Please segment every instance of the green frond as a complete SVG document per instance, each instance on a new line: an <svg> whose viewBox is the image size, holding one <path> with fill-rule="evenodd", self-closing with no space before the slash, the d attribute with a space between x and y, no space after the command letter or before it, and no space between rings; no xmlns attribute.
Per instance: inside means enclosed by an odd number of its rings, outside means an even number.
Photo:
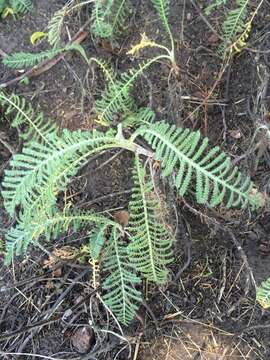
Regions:
<svg viewBox="0 0 270 360"><path fill-rule="evenodd" d="M89 238L93 239L91 242L95 247L98 239L98 246L100 246L100 240L96 232L98 228L103 234L107 227L112 226L118 227L120 229L120 225L113 221L99 214L96 214L92 212L75 211L69 210L65 210L62 212L58 212L54 213L51 217L42 216L42 214L34 219L30 225L30 229L33 231L32 238L37 240L40 236L44 236L48 241L56 239L64 232L65 232L72 227L75 232L77 232L84 227L92 225L94 228L89 234ZM94 252L98 251L96 248Z"/></svg>
<svg viewBox="0 0 270 360"><path fill-rule="evenodd" d="M57 131L58 127L52 120L48 119L44 119L44 116L42 112L37 112L32 108L31 104L27 103L25 99L14 94L8 95L4 92L0 90L0 103L3 107L5 115L12 117L11 125L14 127L18 127L23 126L23 132L19 135L25 140L34 140L43 142L47 143L46 136Z"/></svg>
<svg viewBox="0 0 270 360"><path fill-rule="evenodd" d="M127 246L124 239L116 226L113 225L110 238L104 254L103 263L103 273L108 275L102 284L102 288L107 292L103 297L105 303L116 316L121 323L128 325L134 317L141 299L141 293L134 287L140 283L140 279L136 276L134 268L131 265L129 261L129 255L127 250Z"/></svg>
<svg viewBox="0 0 270 360"><path fill-rule="evenodd" d="M156 215L159 207L159 203L154 190L152 179L147 179L145 171L137 155L135 158L135 165L133 173L134 189L133 187L132 198L129 205L129 210L130 216L128 230L130 234L131 243L128 247L129 258L134 267L143 274L146 279L159 283L165 283L168 272L165 265L172 262L172 238L159 219Z"/></svg>
<svg viewBox="0 0 270 360"><path fill-rule="evenodd" d="M69 182L71 177L75 175L79 168L94 154L114 148L124 148L133 151L133 144L124 140L116 139L115 132L110 130L106 133L103 133L95 131L91 133L88 132L64 130L60 137L54 133L47 137L50 146L41 144L33 141L26 145L23 149L21 154L15 154L10 163L10 169L6 170L3 182L3 189L2 194L7 212L12 216L14 214L16 206L19 206L25 217L25 221L29 221L29 216L35 216L38 207L49 208L53 206L56 201L56 196L59 191L64 190Z"/></svg>
<svg viewBox="0 0 270 360"><path fill-rule="evenodd" d="M114 83L108 83L106 89L104 93L100 99L96 100L95 105L95 111L97 115L99 120L108 124L112 123L115 115L119 114L124 115L133 112L135 108L135 103L130 93L136 79L133 76L133 72L130 73L125 73L121 74L121 78L119 80L115 80Z"/></svg>
<svg viewBox="0 0 270 360"><path fill-rule="evenodd" d="M57 48L60 46L61 42L61 33L64 21L67 11L68 6L64 6L64 7L54 13L48 24L48 41L53 48Z"/></svg>
<svg viewBox="0 0 270 360"><path fill-rule="evenodd" d="M116 78L116 74L113 68L105 61L104 60L92 57L91 59L90 57L89 63L94 62L99 66L103 73L105 77L106 82L107 82L113 86Z"/></svg>
<svg viewBox="0 0 270 360"><path fill-rule="evenodd" d="M114 2L111 10L112 26L112 34L113 38L117 38L122 32L126 30L127 26L126 22L128 17L132 12L132 8L131 4L129 0L114 0Z"/></svg>
<svg viewBox="0 0 270 360"><path fill-rule="evenodd" d="M131 4L129 0L96 0L92 13L92 30L95 35L102 38L106 38L112 40L116 38L127 28L126 21L131 12Z"/></svg>
<svg viewBox="0 0 270 360"><path fill-rule="evenodd" d="M151 0L151 1L157 12L163 25L164 29L171 38L171 32L168 19L169 15L169 7L170 3L169 0Z"/></svg>
<svg viewBox="0 0 270 360"><path fill-rule="evenodd" d="M269 278L262 282L260 286L256 288L256 301L265 309L266 309L270 308L270 276Z"/></svg>
<svg viewBox="0 0 270 360"><path fill-rule="evenodd" d="M120 79L116 79L108 83L104 93L100 99L96 100L95 106L95 110L97 114L99 120L108 124L108 125L112 123L115 115L120 115L124 116L132 114L136 110L136 106L133 98L131 95L131 91L138 77L149 67L155 62L165 57L164 55L160 55L139 66L139 69L131 69L127 72L122 74L121 75Z"/></svg>
<svg viewBox="0 0 270 360"><path fill-rule="evenodd" d="M110 23L108 18L111 11L111 8L113 4L113 0L96 0L94 6L92 13L92 25L91 29L94 34L102 38L111 38L113 30L112 29L112 24Z"/></svg>
<svg viewBox="0 0 270 360"><path fill-rule="evenodd" d="M129 79L128 75L126 73L122 74L121 78L117 80L114 70L105 61L95 58L91 58L89 63L93 62L97 63L100 68L104 74L106 82L106 87L100 99L96 100L95 107L96 114L99 121L108 125L113 122L114 115L120 113L130 113L134 107L135 104L129 92L133 84L128 83L126 86Z"/></svg>
<svg viewBox="0 0 270 360"><path fill-rule="evenodd" d="M6 7L6 0L0 0L0 15Z"/></svg>
<svg viewBox="0 0 270 360"><path fill-rule="evenodd" d="M106 239L105 240L106 231L108 227L108 225L112 225L112 221L111 223L106 222L105 224L101 222L100 222L99 226L97 226L93 229L89 235L89 252L92 258L92 259L97 260L99 259L100 255Z"/></svg>
<svg viewBox="0 0 270 360"><path fill-rule="evenodd" d="M27 251L28 247L30 243L35 244L36 239L37 241L42 235L49 241L55 239L72 227L74 231L78 231L85 227L94 226L96 230L98 227L103 233L110 226L120 227L117 223L100 215L89 212L76 212L68 211L60 212L56 211L49 217L43 212L36 213L36 215L30 222L26 223L20 220L16 227L10 229L6 236L6 246L7 250L5 260L6 265L10 263L14 256L24 255ZM96 236L95 232L93 231L89 233L89 246L91 251L98 257L105 241L101 242L100 236Z"/></svg>
<svg viewBox="0 0 270 360"><path fill-rule="evenodd" d="M10 7L13 9L14 13L18 13L16 14L22 13L22 14L32 10L33 6L33 4L32 0L9 0L10 4Z"/></svg>
<svg viewBox="0 0 270 360"><path fill-rule="evenodd" d="M31 67L36 65L45 60L49 60L54 58L56 56L66 51L72 50L76 50L80 52L81 53L81 51L82 47L78 44L74 43L62 48L55 48L38 53L30 53L20 52L16 53L6 56L3 60L3 64L11 68L16 69L21 69L27 67ZM87 55L83 54L84 58Z"/></svg>
<svg viewBox="0 0 270 360"><path fill-rule="evenodd" d="M31 236L19 225L15 226L17 227L13 227L9 230L5 236L5 246L6 250L5 255L5 265L10 265L14 258L14 256L18 256L22 254L26 254L29 245L31 241Z"/></svg>
<svg viewBox="0 0 270 360"><path fill-rule="evenodd" d="M47 141L51 146L32 141L24 147L21 154L15 154L10 163L10 169L6 170L3 185L3 189L2 193L7 211L12 216L17 205L29 209L31 205L46 187L51 196L47 194L48 198L54 197L54 187L49 189L50 179L55 182L57 181L59 187L58 191L67 184L68 180L78 169L81 164L92 154L114 146L117 147L115 144L113 133L109 132L105 134L97 132L90 133L78 131L72 132L65 130L60 138L56 133L51 134L47 137Z"/></svg>
<svg viewBox="0 0 270 360"><path fill-rule="evenodd" d="M250 2L249 0L236 0L237 7L229 11L227 17L222 26L223 32L223 36L224 40L222 44L220 45L219 49L219 53L222 55L235 39L237 35L245 31L246 27L246 21L248 14L248 6Z"/></svg>
<svg viewBox="0 0 270 360"><path fill-rule="evenodd" d="M147 107L143 108L139 108L137 112L130 114L129 114L122 120L123 127L133 127L131 128L137 127L141 125L153 124L155 119L155 114L153 110Z"/></svg>
<svg viewBox="0 0 270 360"><path fill-rule="evenodd" d="M190 187L191 182L193 177L195 177L196 185L196 198L199 203L203 204L208 203L213 207L224 202L228 208L241 206L243 208L250 204L255 207L259 206L259 199L255 196L251 194L253 184L247 176L243 177L237 167L233 166L226 154L220 151L219 147L215 147L210 150L207 149L208 143L208 138L201 140L200 132L194 132L189 129L185 129L177 128L164 122L159 122L151 126L143 126L137 131L137 135L141 135L152 147L155 151L155 158L161 162L163 176L168 176L176 172L175 184L179 192L180 196L184 196Z"/></svg>
<svg viewBox="0 0 270 360"><path fill-rule="evenodd" d="M13 69L20 69L33 66L45 60L49 60L53 58L57 55L61 53L66 50L63 48L53 49L48 50L38 53L28 53L22 52L14 53L5 57L3 60L3 64Z"/></svg>
<svg viewBox="0 0 270 360"><path fill-rule="evenodd" d="M206 7L205 12L206 15L210 15L213 11L217 9L223 5L227 5L226 4L228 0L213 0L211 4Z"/></svg>

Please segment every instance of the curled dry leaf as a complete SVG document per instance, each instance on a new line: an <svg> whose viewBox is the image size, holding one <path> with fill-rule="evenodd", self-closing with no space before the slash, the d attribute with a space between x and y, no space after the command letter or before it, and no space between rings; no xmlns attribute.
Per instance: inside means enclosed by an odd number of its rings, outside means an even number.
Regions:
<svg viewBox="0 0 270 360"><path fill-rule="evenodd" d="M61 260L71 260L75 258L79 253L79 249L69 246L62 246L64 247L54 249L48 259L44 261L43 268L53 269L53 273L54 277L60 277L62 274L61 266L56 269L54 269L59 262L59 258Z"/></svg>

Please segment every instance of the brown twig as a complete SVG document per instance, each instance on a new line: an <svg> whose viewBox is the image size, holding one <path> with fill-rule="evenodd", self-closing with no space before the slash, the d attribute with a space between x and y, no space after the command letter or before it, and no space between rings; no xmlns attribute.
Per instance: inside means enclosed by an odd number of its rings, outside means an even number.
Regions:
<svg viewBox="0 0 270 360"><path fill-rule="evenodd" d="M2 133L0 131L0 142L10 153L11 154L13 155L15 153L15 149L10 145L9 144L6 140L1 137Z"/></svg>
<svg viewBox="0 0 270 360"><path fill-rule="evenodd" d="M80 273L73 281L61 294L55 302L52 307L45 311L43 318L43 321L47 321L43 324L42 322L40 326L34 328L34 330L32 330L30 335L26 338L20 346L18 350L18 352L22 352L27 345L30 340L32 340L35 335L39 332L40 332L44 325L46 325L61 303L67 295L73 288L83 276L84 276L89 272L90 268L89 268Z"/></svg>
<svg viewBox="0 0 270 360"><path fill-rule="evenodd" d="M4 58L5 57L9 55L1 49L0 50L0 56Z"/></svg>

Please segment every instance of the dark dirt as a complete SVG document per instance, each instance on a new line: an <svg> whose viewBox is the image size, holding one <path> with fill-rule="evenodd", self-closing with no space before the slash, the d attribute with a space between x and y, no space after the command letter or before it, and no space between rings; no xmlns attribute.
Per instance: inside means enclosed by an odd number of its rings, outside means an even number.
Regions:
<svg viewBox="0 0 270 360"><path fill-rule="evenodd" d="M170 282L160 289L145 283L145 298L149 308L141 307L139 316L123 334L129 342L119 338L120 332L98 299L93 295L89 281L90 266L71 260L58 264L58 272L43 265L49 254L36 248L31 250L27 258L16 262L13 268L2 266L0 270L0 352L3 359L34 359L36 354L57 359L164 359L168 360L203 359L270 359L270 311L261 309L255 301L255 290L251 272L257 285L270 275L270 233L269 210L263 209L258 213L237 210L229 211L221 207L216 211L198 206L191 195L183 200L168 190L168 184L164 183L160 185L166 195L172 226L177 227L176 260L170 270ZM247 49L234 57L227 66L206 104L204 102L222 71L222 60L215 54L219 42L190 1L173 0L171 4L171 24L176 43L177 61L181 70L180 80L172 76L168 82L169 69L166 64L156 64L138 82L134 93L138 105L151 105L159 118L167 119L176 125L199 129L209 137L212 145L219 145L231 155L235 164L251 173L258 188L269 196L269 149L263 146L263 134L253 139L254 132L260 124L269 125L269 91L267 79L269 72L269 3L265 1L254 22ZM28 85L18 84L7 89L24 96L48 116L54 119L64 128L88 130L98 126L94 123L93 104L102 87L103 80L98 68L89 68L77 54L69 54L49 71L31 80ZM72 182L66 195L73 206L83 210L92 208L113 217L116 211L127 208L132 183L130 175L133 161L126 152L112 152L88 163ZM112 62L120 72L134 64L125 53L139 38L139 33L146 32L152 39L162 39L162 31L150 1L133 1L136 12L123 39L111 48L89 35L82 44L89 56L97 56ZM35 11L15 21L9 18L0 22L0 49L8 53L15 51L39 51L46 48L45 40L34 49L29 39L32 32L45 29L51 15L66 2L35 1ZM19 146L16 131L9 128L7 121L1 121L0 138L9 144L10 150L0 141L0 177L6 167L12 151ZM82 326L89 326L89 322L98 324L95 330L95 342L88 355L80 355L74 346L74 335ZM78 249L85 241L86 235L69 232L52 244L42 244L48 252L68 245ZM80 15L67 17L66 23L72 36L87 19L88 15L84 10ZM6 229L12 221L5 214L0 197L0 245ZM216 31L221 32L220 25L223 14L217 10L209 19ZM0 64L0 83L10 80L16 74ZM210 1L195 1L202 9ZM145 58L153 55L151 49L144 52ZM60 194L59 202L64 204L64 194ZM0 246L0 262L3 260L3 251ZM180 269L184 271L174 280Z"/></svg>

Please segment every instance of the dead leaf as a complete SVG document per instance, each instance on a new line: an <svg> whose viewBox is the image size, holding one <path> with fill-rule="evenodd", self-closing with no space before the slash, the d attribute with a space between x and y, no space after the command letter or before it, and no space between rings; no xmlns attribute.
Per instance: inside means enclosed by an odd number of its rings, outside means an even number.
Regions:
<svg viewBox="0 0 270 360"><path fill-rule="evenodd" d="M217 43L220 39L217 34L211 34L213 35L209 36L207 40L209 44L213 44Z"/></svg>
<svg viewBox="0 0 270 360"><path fill-rule="evenodd" d="M56 268L56 267L59 263L59 259L64 260L71 260L75 258L79 253L79 249L74 247L68 246L62 246L64 247L54 249L50 256L49 254L48 259L44 261L43 266L43 268L53 269L53 276L56 277L61 277L62 273L62 269L61 266Z"/></svg>
<svg viewBox="0 0 270 360"><path fill-rule="evenodd" d="M89 352L94 342L95 337L94 336L94 331L89 327L85 326L77 329L73 334L71 338L72 345L74 346L75 350L79 353L84 354Z"/></svg>
<svg viewBox="0 0 270 360"><path fill-rule="evenodd" d="M230 130L229 133L232 138L236 139L240 139L242 136L242 135L240 131L241 130Z"/></svg>
<svg viewBox="0 0 270 360"><path fill-rule="evenodd" d="M111 42L107 41L103 39L102 38L101 44L102 48L106 51L110 53L113 53L114 51L113 47L112 46Z"/></svg>
<svg viewBox="0 0 270 360"><path fill-rule="evenodd" d="M129 219L129 212L125 210L119 210L121 211L117 211L114 215L114 218L117 223L118 223L124 228L128 225Z"/></svg>

